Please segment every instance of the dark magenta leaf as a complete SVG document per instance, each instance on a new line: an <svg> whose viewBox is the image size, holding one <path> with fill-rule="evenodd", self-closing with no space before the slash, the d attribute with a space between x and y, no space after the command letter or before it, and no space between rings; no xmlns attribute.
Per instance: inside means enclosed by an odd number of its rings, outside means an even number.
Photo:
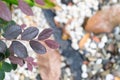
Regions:
<svg viewBox="0 0 120 80"><path fill-rule="evenodd" d="M39 35L38 38L39 40L43 40L48 38L52 35L53 31L51 28L46 28L48 29L44 29Z"/></svg>
<svg viewBox="0 0 120 80"><path fill-rule="evenodd" d="M7 39L13 39L17 38L22 31L21 27L17 25L12 25L10 26L6 29L4 34L2 35Z"/></svg>
<svg viewBox="0 0 120 80"><path fill-rule="evenodd" d="M30 27L26 29L25 29L23 33L21 35L21 39L26 40L31 40L37 36L39 31L36 27Z"/></svg>
<svg viewBox="0 0 120 80"><path fill-rule="evenodd" d="M21 42L17 41L13 41L11 45L11 48L14 53L19 57L21 58L25 58L28 57L27 49L26 48Z"/></svg>
<svg viewBox="0 0 120 80"><path fill-rule="evenodd" d="M27 64L27 69L31 71L33 70L33 68L32 64L28 63Z"/></svg>
<svg viewBox="0 0 120 80"><path fill-rule="evenodd" d="M21 10L21 11L27 15L32 16L33 14L32 10L29 5L22 0L18 0L18 6Z"/></svg>
<svg viewBox="0 0 120 80"><path fill-rule="evenodd" d="M26 26L26 24L23 24L19 26L22 28L23 30Z"/></svg>
<svg viewBox="0 0 120 80"><path fill-rule="evenodd" d="M0 18L4 19L4 20L8 21L12 20L12 15L6 4L4 2L0 1Z"/></svg>
<svg viewBox="0 0 120 80"><path fill-rule="evenodd" d="M3 62L2 66L2 70L4 70L6 72L10 72L12 69L12 65L6 62Z"/></svg>
<svg viewBox="0 0 120 80"><path fill-rule="evenodd" d="M36 3L40 5L44 5L44 3L45 5L44 0L35 0Z"/></svg>
<svg viewBox="0 0 120 80"><path fill-rule="evenodd" d="M35 60L31 57L28 57L24 59L27 63L29 63L34 66L37 66L37 63L33 61Z"/></svg>
<svg viewBox="0 0 120 80"><path fill-rule="evenodd" d="M31 47L35 52L39 54L43 54L46 53L46 49L41 43L37 41L32 40L29 42Z"/></svg>
<svg viewBox="0 0 120 80"><path fill-rule="evenodd" d="M28 57L24 59L26 60L24 61L31 62L34 60L32 57Z"/></svg>
<svg viewBox="0 0 120 80"><path fill-rule="evenodd" d="M5 52L7 48L6 44L2 41L0 39L0 53L5 53Z"/></svg>
<svg viewBox="0 0 120 80"><path fill-rule="evenodd" d="M59 45L56 41L48 39L49 40L45 40L45 42L47 45L49 47L53 49L55 49L59 48Z"/></svg>
<svg viewBox="0 0 120 80"><path fill-rule="evenodd" d="M10 60L12 64L19 64L21 66L25 65L24 64L24 60L23 59L12 55L12 56L9 57Z"/></svg>
<svg viewBox="0 0 120 80"><path fill-rule="evenodd" d="M32 62L30 63L34 66L37 66L37 62Z"/></svg>

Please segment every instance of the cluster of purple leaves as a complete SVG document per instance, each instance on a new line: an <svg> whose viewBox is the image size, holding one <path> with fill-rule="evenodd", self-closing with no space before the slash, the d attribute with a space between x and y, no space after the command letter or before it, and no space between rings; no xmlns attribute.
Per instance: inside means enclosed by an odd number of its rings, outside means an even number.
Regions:
<svg viewBox="0 0 120 80"><path fill-rule="evenodd" d="M18 65L23 66L25 62L27 62L27 66L29 70L32 70L32 65L34 66L36 65L33 61L32 57L29 57L28 54L27 48L24 46L25 45L18 40L24 40L29 42L31 48L38 54L43 54L47 52L45 51L47 51L45 47L41 42L41 41L43 42L49 47L53 49L57 49L59 46L59 45L56 41L49 39L48 38L52 35L53 31L51 28L44 29L43 31L39 33L39 29L35 27L29 27L23 30L22 30L21 26L20 26L16 24L10 24L12 25L8 25L6 28L5 30L4 28L4 33L2 34L5 39L8 40L12 41L10 47L9 45L9 49L6 44L6 43L1 40L0 41L0 52L2 55L1 57L0 55L0 59L1 61L5 59L6 58L5 55L7 49L9 51L9 55L6 57L12 62L10 63L16 64L20 64ZM17 37L20 35L22 37Z"/></svg>
<svg viewBox="0 0 120 80"><path fill-rule="evenodd" d="M40 42L42 41L43 42L49 47L53 49L57 49L59 46L57 42L53 40L47 39L52 35L53 31L53 30L49 28L45 29L40 33L39 34L39 29L35 27L29 27L23 30L23 27L24 29L26 25L24 24L20 26L18 25L13 21L12 20L12 14L10 10L10 7L12 3L6 2L10 0L0 0L0 36L2 36L5 38L1 39L0 37L0 76L1 80L4 80L5 74L5 72L9 72L13 69L14 71L17 67L17 65L23 66L26 62L27 66L27 69L31 71L32 71L33 67L37 65L33 58L28 55L28 53L27 49L21 41L24 40L29 42L31 48L38 54L42 54L46 53L46 49L44 45ZM18 6L22 12L29 16L33 16L34 15L31 8L30 7L24 0L17 0ZM34 2L40 5L45 5L44 0L34 0ZM10 46L8 48L5 41L7 40L10 40L11 42ZM10 63L4 61L7 57L10 61ZM8 6L9 4L9 8Z"/></svg>
<svg viewBox="0 0 120 80"><path fill-rule="evenodd" d="M3 22L5 22L5 26L1 27L0 30L4 32L2 33L1 33L3 37L7 40L11 40L12 41L10 46L8 48L5 42L1 40L0 41L0 61L4 61L5 58L9 58L9 60L10 60L12 64L20 64L18 65L23 66L26 61L29 70L32 70L32 65L35 66L36 64L33 59L33 58L28 56L28 52L27 49L19 40L23 40L28 41L31 47L35 52L39 54L43 54L46 53L46 49L45 46L39 41L42 41L49 47L53 49L57 49L59 47L58 43L53 40L47 39L52 35L53 31L53 30L49 28L44 30L39 34L39 29L38 29L35 27L28 27L27 29L23 30L21 29L26 26L24 25L20 26L14 23L14 25L11 20L12 20L12 16L11 12L5 2L1 1L0 2L0 19L1 17L0 22L3 18ZM33 14L32 10L28 4L23 0L18 0L18 8L20 8L22 12L26 14L26 15L33 16ZM35 0L35 3L42 5L44 5L44 1L42 0ZM6 25L6 22L4 21L10 21L8 22L11 23ZM19 35L21 36L20 38L18 41L18 37ZM0 24L3 25L2 21Z"/></svg>
<svg viewBox="0 0 120 80"><path fill-rule="evenodd" d="M12 20L12 16L11 12L5 2L4 2L0 0L0 18L1 18L7 21L11 21ZM26 15L33 16L33 14L32 10L28 4L23 0L18 0L18 8L20 8L22 12L26 14ZM35 4L36 3L40 5L44 5L44 0L35 0Z"/></svg>

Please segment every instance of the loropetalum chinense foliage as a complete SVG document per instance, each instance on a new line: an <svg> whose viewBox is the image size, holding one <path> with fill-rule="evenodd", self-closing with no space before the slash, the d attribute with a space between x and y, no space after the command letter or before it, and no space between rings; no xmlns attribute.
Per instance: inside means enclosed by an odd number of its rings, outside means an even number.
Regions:
<svg viewBox="0 0 120 80"><path fill-rule="evenodd" d="M21 42L24 41L28 42L30 46L33 50L34 51L38 54L42 54L46 53L46 47L41 43L44 43L49 47L53 49L57 49L59 46L57 42L53 40L49 39L48 38L52 35L53 31L51 28L44 29L42 32L39 32L39 29L36 27L30 26L32 27L25 28L24 29L25 25L19 25L15 22L12 19L12 14L10 9L12 6L13 5L17 5L21 10L21 11L27 15L32 16L33 14L31 7L34 6L36 6L44 8L50 8L54 6L54 3L53 3L48 0L14 0L0 0L0 78L1 78L0 80L3 80L5 76L5 72L10 72L12 70L16 70L16 69L18 65L22 67L25 64L27 64L27 69L31 71L32 71L33 67L37 65L34 61L34 59L29 55L26 46ZM7 45L6 41L10 41L11 42L10 46ZM6 60L7 58L9 61L8 63Z"/></svg>

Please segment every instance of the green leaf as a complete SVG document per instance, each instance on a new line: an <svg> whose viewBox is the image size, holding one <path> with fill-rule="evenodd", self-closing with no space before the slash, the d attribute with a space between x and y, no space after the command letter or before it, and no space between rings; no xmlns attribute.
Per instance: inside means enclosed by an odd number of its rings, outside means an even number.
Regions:
<svg viewBox="0 0 120 80"><path fill-rule="evenodd" d="M2 70L4 70L6 72L10 72L12 69L12 65L6 62L3 62L2 66Z"/></svg>
<svg viewBox="0 0 120 80"><path fill-rule="evenodd" d="M7 24L8 22L0 18L0 27L1 27Z"/></svg>
<svg viewBox="0 0 120 80"><path fill-rule="evenodd" d="M8 22L0 18L0 32L2 35L2 30L4 27L5 26L9 23Z"/></svg>
<svg viewBox="0 0 120 80"><path fill-rule="evenodd" d="M2 68L2 62L0 62L0 71Z"/></svg>
<svg viewBox="0 0 120 80"><path fill-rule="evenodd" d="M18 0L2 0L9 4L19 5L18 4ZM32 7L33 5L34 7L34 1L32 0L24 0L28 5Z"/></svg>
<svg viewBox="0 0 120 80"><path fill-rule="evenodd" d="M10 52L8 48L7 48L5 53L5 57L8 58L10 56Z"/></svg>
<svg viewBox="0 0 120 80"><path fill-rule="evenodd" d="M0 80L4 80L5 76L5 72L2 70L0 70Z"/></svg>
<svg viewBox="0 0 120 80"><path fill-rule="evenodd" d="M28 5L32 7L33 5L34 7L35 2L34 4L34 0L24 0Z"/></svg>
<svg viewBox="0 0 120 80"><path fill-rule="evenodd" d="M11 25L11 26L7 28L3 34L4 38L9 39L16 39L19 35L20 33L21 35L22 30L20 26L18 25Z"/></svg>
<svg viewBox="0 0 120 80"><path fill-rule="evenodd" d="M4 22L4 24L2 24L1 23L4 21L0 22L1 26L2 25L0 28L2 28L2 29L4 33L7 29L8 28L11 26L16 24L14 21Z"/></svg>
<svg viewBox="0 0 120 80"><path fill-rule="evenodd" d="M0 61L1 61L5 59L5 55L2 53L0 53Z"/></svg>
<svg viewBox="0 0 120 80"><path fill-rule="evenodd" d="M17 68L17 64L15 64L11 63L13 71L14 70L18 69Z"/></svg>
<svg viewBox="0 0 120 80"><path fill-rule="evenodd" d="M55 4L49 0L44 0L45 4L44 5L40 5L36 3L34 4L37 6L45 9L49 9L55 7Z"/></svg>
<svg viewBox="0 0 120 80"><path fill-rule="evenodd" d="M17 6L18 2L17 0L1 0L4 1L9 4L16 4Z"/></svg>

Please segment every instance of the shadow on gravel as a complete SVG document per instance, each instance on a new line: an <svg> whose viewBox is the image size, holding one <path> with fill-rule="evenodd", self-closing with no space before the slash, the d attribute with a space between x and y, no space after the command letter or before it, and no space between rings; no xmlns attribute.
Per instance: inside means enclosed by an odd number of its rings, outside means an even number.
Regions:
<svg viewBox="0 0 120 80"><path fill-rule="evenodd" d="M55 13L48 9L49 10L46 9L44 9L42 10L46 19L50 26L54 31L54 35L55 39L60 45L61 47L60 48L61 56L62 54L65 58L66 56L66 62L70 67L71 71L73 75L74 80L81 80L81 71L82 73L81 68L82 62L84 59L84 58L78 51L74 50L71 46L71 41L69 40L65 41L61 39L61 35L62 31L60 28L56 27L55 22L54 24L54 19L53 19L55 15Z"/></svg>

